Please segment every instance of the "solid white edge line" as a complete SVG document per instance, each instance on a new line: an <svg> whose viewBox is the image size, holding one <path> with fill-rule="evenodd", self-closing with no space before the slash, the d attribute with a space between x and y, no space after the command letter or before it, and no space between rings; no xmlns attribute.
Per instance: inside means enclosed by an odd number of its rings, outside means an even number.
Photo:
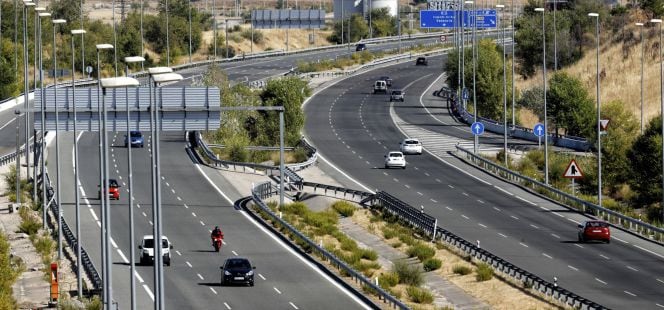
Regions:
<svg viewBox="0 0 664 310"><path fill-rule="evenodd" d="M495 188L511 196L514 196L514 194L498 186L494 185L494 189Z"/></svg>
<svg viewBox="0 0 664 310"><path fill-rule="evenodd" d="M635 247L639 249L649 253L657 256L661 258L664 258L664 256L647 249L644 248L638 245L634 244L633 243L634 247Z"/></svg>
<svg viewBox="0 0 664 310"><path fill-rule="evenodd" d="M120 256L124 262L125 263L129 264L129 261L122 251L119 248L115 250L117 251L117 252Z"/></svg>
<svg viewBox="0 0 664 310"><path fill-rule="evenodd" d="M606 285L607 283L607 282L600 280L602 279L596 278L595 279L595 280L601 283Z"/></svg>
<svg viewBox="0 0 664 310"><path fill-rule="evenodd" d="M139 275L137 271L134 271L135 276L139 281L140 283L144 283L144 282L143 278Z"/></svg>
<svg viewBox="0 0 664 310"><path fill-rule="evenodd" d="M154 298L154 295L150 289L147 284L144 284L142 285L145 290L149 296L152 300L152 301L156 300Z"/></svg>
<svg viewBox="0 0 664 310"><path fill-rule="evenodd" d="M300 255L276 236L271 233L264 227L258 223L245 212L241 212L242 215L259 229L272 239L278 244L316 272L322 277L331 283L365 309L372 309L356 296L328 275L319 269L309 261ZM194 165L198 170L209 183L228 203L233 204L233 201L213 182L201 168L199 165ZM229 309L230 307L224 303Z"/></svg>

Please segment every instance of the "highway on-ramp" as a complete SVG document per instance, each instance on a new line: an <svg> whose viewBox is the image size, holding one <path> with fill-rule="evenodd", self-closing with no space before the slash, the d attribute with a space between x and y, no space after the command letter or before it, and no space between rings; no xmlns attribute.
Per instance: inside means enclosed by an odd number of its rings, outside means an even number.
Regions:
<svg viewBox="0 0 664 310"><path fill-rule="evenodd" d="M458 142L465 143L472 137L467 129L461 131L457 127L468 127L453 122L442 99L436 99L430 94L442 85L431 87L432 83L437 83L442 65L441 58L430 59L428 67L415 66L413 61L357 75L339 82L316 95L305 107L305 133L324 158L340 170L329 173L339 175L345 174L372 190L377 189L383 190L416 207L423 206L425 211L438 219L440 226L472 242L479 241L483 248L551 282L557 277L560 286L607 307L621 309L657 309L664 306L664 252L660 246L616 229L612 229L613 237L611 244L583 244L577 242L577 224L588 218L479 171L448 154ZM423 146L430 151L422 155L407 156L408 165L406 169L383 169L383 156L389 151L399 150L399 141L406 137L404 131L417 139L419 134L427 136ZM394 81L394 88L406 88L406 102L390 103L387 95L371 95L373 81L381 75L390 75ZM346 181L347 187L358 187Z"/></svg>

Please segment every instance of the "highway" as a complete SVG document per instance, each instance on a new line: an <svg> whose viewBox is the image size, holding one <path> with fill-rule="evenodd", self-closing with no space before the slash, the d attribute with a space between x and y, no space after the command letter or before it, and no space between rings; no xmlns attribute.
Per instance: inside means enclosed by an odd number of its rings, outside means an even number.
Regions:
<svg viewBox="0 0 664 310"><path fill-rule="evenodd" d="M472 242L479 241L482 247L524 269L552 282L556 276L559 285L580 295L610 308L623 309L656 309L664 307L664 252L660 246L616 229L612 229L613 242L609 244L581 244L577 242L576 225L587 218L470 167L447 153L458 141L466 145L472 137L466 125L455 122L450 116L442 99L433 97L432 93L443 85L439 78L442 58L430 59L428 67L416 67L410 62L379 69L344 80L315 95L305 107L306 118L305 133L330 165L321 165L348 187L359 187L342 176L348 176L369 190L384 190L414 206L424 206L425 211L438 219L440 226ZM383 170L383 155L392 150L398 150L400 141L405 138L404 129L416 138L420 135L427 136L423 146L431 152L418 156L407 156L408 166L405 170ZM381 75L389 75L394 79L393 88L406 88L406 102L390 104L388 95L371 95L373 80ZM494 148L497 141L502 147L502 137L494 135L487 139L482 139L483 148ZM395 127L395 121L402 124L402 128Z"/></svg>

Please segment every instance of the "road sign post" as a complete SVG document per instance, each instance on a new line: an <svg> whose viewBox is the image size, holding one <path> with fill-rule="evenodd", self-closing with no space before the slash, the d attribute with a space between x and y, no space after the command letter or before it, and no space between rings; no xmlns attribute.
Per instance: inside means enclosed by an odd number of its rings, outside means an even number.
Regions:
<svg viewBox="0 0 664 310"><path fill-rule="evenodd" d="M575 179L578 179L583 178L583 173L574 159L572 159L568 165L563 175L564 178L568 178L571 179L572 185L572 195L575 196Z"/></svg>
<svg viewBox="0 0 664 310"><path fill-rule="evenodd" d="M482 134L484 131L484 127L483 123L479 122L476 122L471 125L471 130L473 134L473 135L477 136Z"/></svg>
<svg viewBox="0 0 664 310"><path fill-rule="evenodd" d="M533 132L538 138L538 149L542 148L541 147L541 140L542 136L544 136L546 131L545 130L544 125L540 123L537 123L533 128Z"/></svg>
<svg viewBox="0 0 664 310"><path fill-rule="evenodd" d="M460 19L458 18L462 13L457 10L422 10L420 13L420 28L457 28ZM477 10L475 11L464 11L463 14L462 22L465 27L470 27L472 24L478 28L497 28L497 14L496 10Z"/></svg>
<svg viewBox="0 0 664 310"><path fill-rule="evenodd" d="M600 133L602 134L606 134L607 132L608 125L610 122L610 120L608 119L601 119L600 122Z"/></svg>

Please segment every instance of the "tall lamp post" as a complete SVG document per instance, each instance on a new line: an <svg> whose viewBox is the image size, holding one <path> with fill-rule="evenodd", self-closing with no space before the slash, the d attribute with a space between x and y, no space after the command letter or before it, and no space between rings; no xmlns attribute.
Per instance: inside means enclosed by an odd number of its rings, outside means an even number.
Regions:
<svg viewBox="0 0 664 310"><path fill-rule="evenodd" d="M504 95L503 93L504 113L503 117L504 123L504 164L506 168L508 165L507 142L507 96L506 73L506 54L505 45L506 47L505 38L505 29L502 23L499 18L499 25L502 29L502 35L503 49L502 53L503 59L503 87ZM501 17L504 17L504 5L499 4L495 7L501 11Z"/></svg>
<svg viewBox="0 0 664 310"><path fill-rule="evenodd" d="M43 7L35 7L35 13L34 46L35 44L34 52L34 56L33 79L34 85L33 89L36 92L38 86L37 77L38 59L39 41L38 34L40 37L41 33L39 31L40 23L40 19L39 15L45 12L46 9ZM33 139L33 183L33 190L32 197L33 201L37 201L37 185L38 170L37 145L38 141L37 136L37 130L33 127L32 133ZM36 105L33 101L33 110ZM43 210L43 215L46 215L45 210ZM1 43L1 37L0 40Z"/></svg>
<svg viewBox="0 0 664 310"><path fill-rule="evenodd" d="M152 149L153 179L153 234L155 244L161 244L162 233L161 212L161 176L160 172L159 135L161 125L159 121L160 117L158 100L156 90L155 90L154 99L150 104L151 116L155 123L151 121L151 125L153 141L151 145ZM162 248L159 246L155 246L155 261L154 266L155 286L155 304L157 309L162 309L164 305L163 265ZM171 68L164 67L148 68L155 89L159 84L181 80L184 78L179 74L173 73ZM150 92L152 98L152 83L150 83L151 90Z"/></svg>
<svg viewBox="0 0 664 310"><path fill-rule="evenodd" d="M467 104L466 100L463 95L463 90L466 90L465 77L465 22L464 18L465 12L465 5L468 4L472 5L474 1L464 1L462 7L462 14L460 18L462 27L461 32L461 59L461 82L462 88L460 96L462 99L464 111L467 109Z"/></svg>
<svg viewBox="0 0 664 310"><path fill-rule="evenodd" d="M106 263L108 259L106 249L106 215L104 211L108 197L101 187L105 184L106 175L104 169L104 164L106 160L103 141L104 133L106 129L106 125L102 123L102 106L105 111L105 106L100 98L101 90L101 80L100 51L114 48L114 46L110 44L96 44L97 64L97 106L99 150L99 169L100 199L101 227L102 272L102 278L104 282L103 289L103 295L102 300L106 309L110 308L111 304L109 292L110 287L105 285L108 272Z"/></svg>
<svg viewBox="0 0 664 310"><path fill-rule="evenodd" d="M41 159L40 161L42 177L45 177L45 153L44 151L46 146L45 139L45 126L44 122L45 114L43 82L43 57L42 34L42 18L46 18L51 16L51 13L42 12L38 14L38 31L39 35L37 36L38 40L39 56L39 78L40 84L39 88L41 94L40 98L41 116L41 143L40 147L41 149ZM46 193L46 182L41 181L41 185L42 193L42 216L43 222L42 228L46 230L47 221L46 217L47 213L47 205L48 203Z"/></svg>
<svg viewBox="0 0 664 310"><path fill-rule="evenodd" d="M542 40L543 52L543 86L544 92L543 96L544 106L544 113L545 151L545 184L549 184L549 175L548 152L548 139L549 141L548 132L547 109L547 100L546 96L547 88L547 78L546 55L546 43L545 20L545 8L535 8L535 11L542 13L542 34L543 42Z"/></svg>
<svg viewBox="0 0 664 310"><path fill-rule="evenodd" d="M644 115L643 111L644 105L643 106L644 100L643 102L644 96L643 88L644 84L644 50L643 29L644 23L636 23L634 24L640 28L641 57L641 80L640 78L641 91L640 96L641 94L640 107L641 112L640 115L640 130L641 134L643 134L644 126Z"/></svg>
<svg viewBox="0 0 664 310"><path fill-rule="evenodd" d="M28 22L27 22L29 13L28 10L29 7L34 7L36 3L29 1L24 1L23 20L23 31L24 65L24 98L23 107L25 112L24 115L24 133L25 141L24 150L26 166L26 179L30 179L30 160L29 153L30 155L29 140L30 136L29 131L29 125L30 113L28 113L29 107L28 92L29 94L29 77L28 68L29 56L27 44L28 34L27 26ZM19 156L16 161L20 161ZM17 170L17 179L19 175Z"/></svg>
<svg viewBox="0 0 664 310"><path fill-rule="evenodd" d="M79 171L78 152L77 111L76 107L77 103L75 95L75 56L74 39L76 35L81 35L82 38L86 32L84 29L77 29L75 30L71 30L72 38L71 36L72 58L72 97L73 119L73 129L74 133L73 137L74 141L74 183L75 193L76 235L78 241L76 246L77 264L77 268L76 272L77 276L77 296L82 296L82 276L81 272L82 268L80 264L81 260L81 250L80 211L79 194L80 196L79 187ZM84 45L80 48L84 50Z"/></svg>
<svg viewBox="0 0 664 310"><path fill-rule="evenodd" d="M511 6L512 6L511 24L512 30L512 60L511 64L512 94L512 128L515 129L515 96L516 98L515 91L516 91L515 86L515 50L516 46L515 41L515 28L514 23L516 11L514 4L514 0L512 0Z"/></svg>
<svg viewBox="0 0 664 310"><path fill-rule="evenodd" d="M664 70L664 66L662 58L662 19L651 19L650 22L659 24L659 41L660 39L659 48L659 54L660 60L659 58L660 68L660 89L661 109L661 113L662 123L664 126ZM664 222L664 192L663 190L662 203L661 201L662 211L662 219ZM662 163L663 165L662 168L664 172L664 153L662 153ZM663 135L662 138L664 142L664 127L662 127L662 131ZM664 191L664 176L662 182L662 186ZM664 151L664 143L662 147Z"/></svg>
<svg viewBox="0 0 664 310"><path fill-rule="evenodd" d="M476 85L476 81L477 59L479 55L479 51L477 51L476 44L477 46L476 39L476 15L477 11L476 9L476 5L474 2L473 7L473 11L472 15L473 23L473 31L472 36L473 44L472 42L473 47L472 51L473 57L473 109L474 123L478 122L477 121L477 117L478 111L477 112ZM474 135L474 153L477 153L479 146L479 140L478 135Z"/></svg>
<svg viewBox="0 0 664 310"><path fill-rule="evenodd" d="M602 155L601 150L601 112L600 89L600 82L599 59L599 49L600 45L599 28L599 13L588 13L588 16L596 19L596 81L597 121L597 141L598 153L597 157L598 181L598 204L601 208L602 204L602 178L601 159Z"/></svg>
<svg viewBox="0 0 664 310"><path fill-rule="evenodd" d="M56 127L55 134L56 158L56 201L60 201L61 197L60 193L61 189L60 182L61 178L59 157L59 123L58 108L57 91L54 91ZM56 35L57 25L66 23L66 20L62 19L52 20L53 26L53 63L54 73L53 77L54 81L54 85L53 89L57 90L57 54ZM58 239L57 243L58 247L58 260L62 260L62 212L61 208L58 208L57 220L58 224Z"/></svg>
<svg viewBox="0 0 664 310"><path fill-rule="evenodd" d="M130 238L130 244L134 244L134 225L133 202L133 182L131 142L130 118L130 106L129 102L128 89L125 87L126 97L126 113L127 135L126 140L128 164L128 200L130 231L129 240ZM131 310L136 309L135 286L135 252L134 247L130 247L130 278L131 300ZM126 76L129 77L129 64L132 63L144 62L145 61L144 57L136 56L131 57L125 57L124 60L126 64ZM141 98L137 95L136 99L137 101Z"/></svg>

